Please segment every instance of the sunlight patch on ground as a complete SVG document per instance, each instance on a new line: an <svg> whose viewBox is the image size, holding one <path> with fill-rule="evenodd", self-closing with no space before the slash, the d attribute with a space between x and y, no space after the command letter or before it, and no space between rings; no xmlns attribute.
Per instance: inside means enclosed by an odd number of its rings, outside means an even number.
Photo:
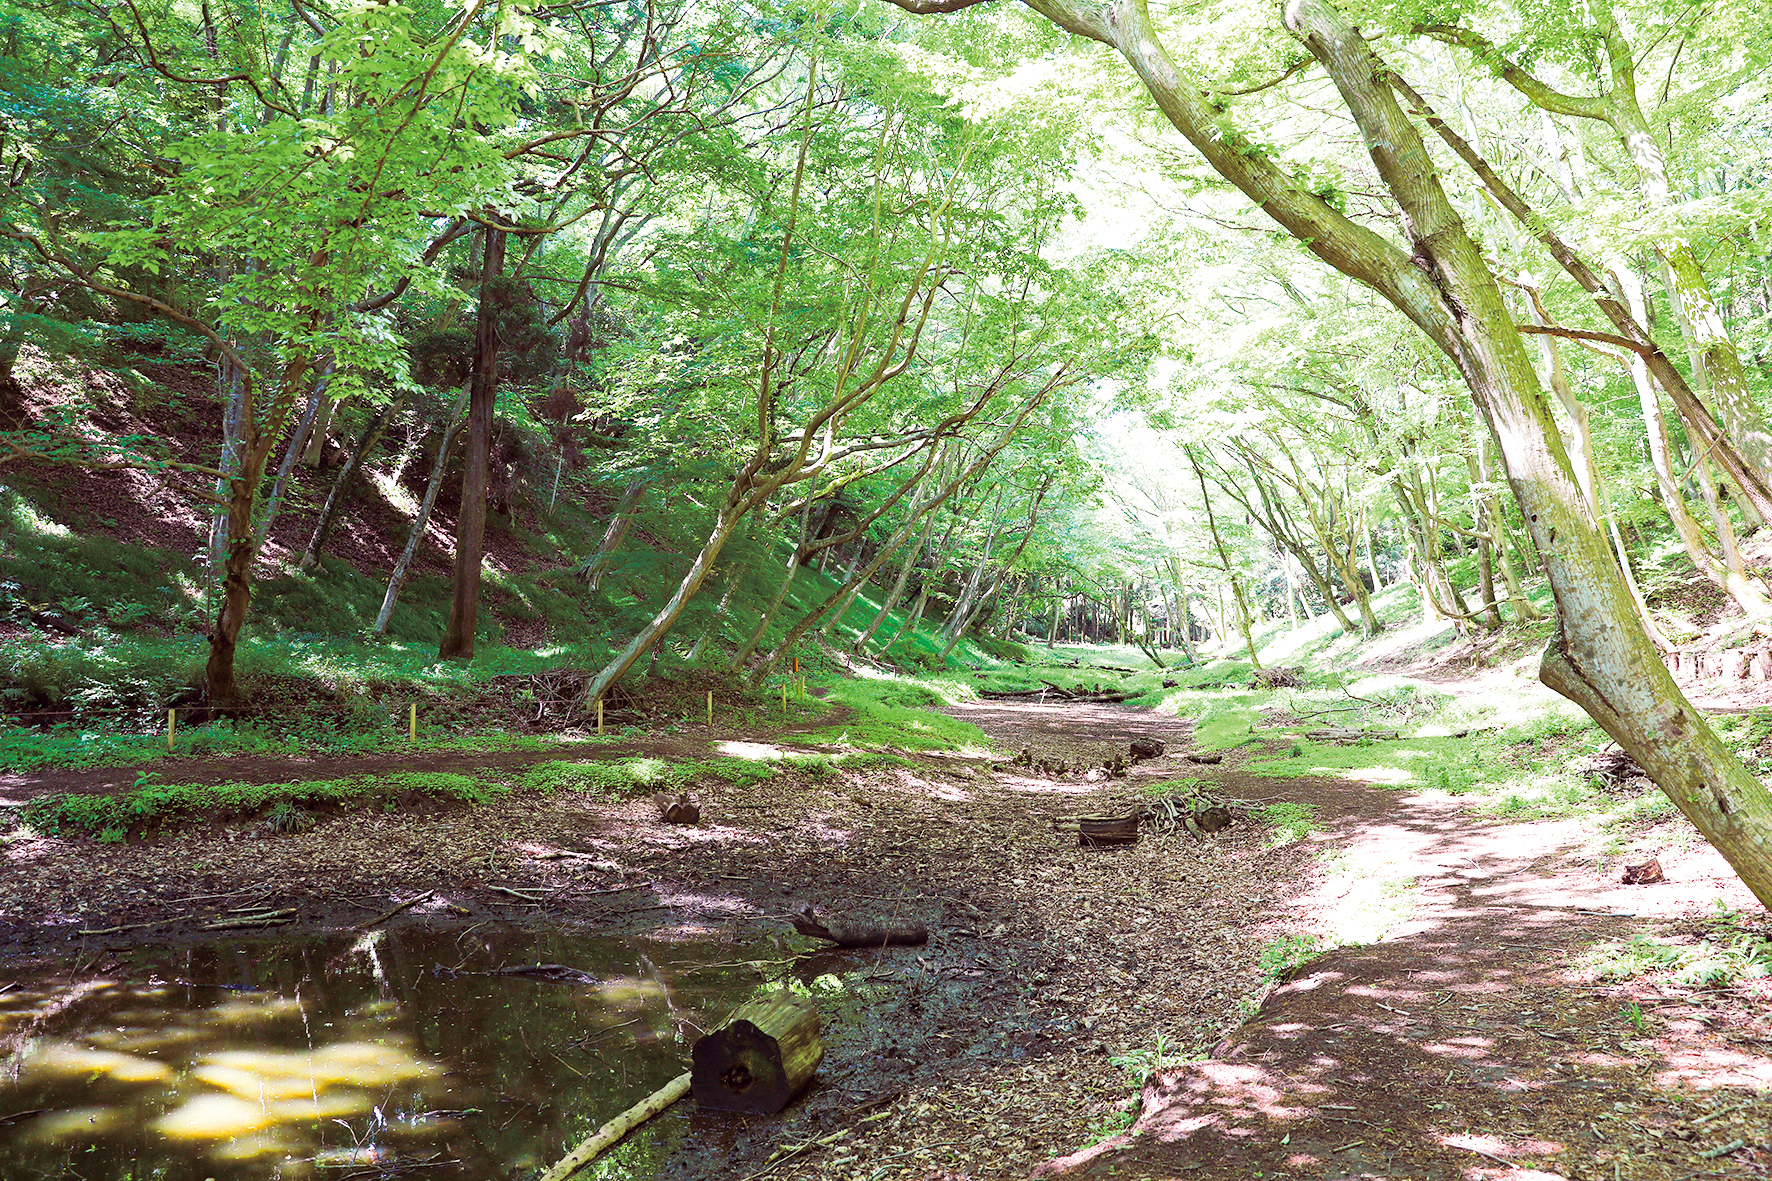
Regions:
<svg viewBox="0 0 1772 1181"><path fill-rule="evenodd" d="M1400 786L1415 782L1415 775L1407 769L1388 767L1374 767L1351 769L1341 769L1325 767L1312 769L1314 774L1330 777L1337 777L1357 782L1379 785Z"/></svg>
<svg viewBox="0 0 1772 1181"><path fill-rule="evenodd" d="M715 753L731 757L756 761L780 760L785 757L787 752L782 748L773 744L729 740L714 743Z"/></svg>
<svg viewBox="0 0 1772 1181"><path fill-rule="evenodd" d="M366 470L365 473L380 495L398 510L403 517L410 518L416 517L419 504L418 499L397 480L392 472Z"/></svg>

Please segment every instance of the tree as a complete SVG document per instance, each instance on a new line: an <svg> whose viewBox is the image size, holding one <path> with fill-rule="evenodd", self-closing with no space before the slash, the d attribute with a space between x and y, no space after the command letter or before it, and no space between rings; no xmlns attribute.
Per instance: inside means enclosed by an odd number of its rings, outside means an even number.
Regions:
<svg viewBox="0 0 1772 1181"><path fill-rule="evenodd" d="M1442 176L1399 100L1389 68L1331 0L1289 0L1284 25L1323 70L1360 135L1405 236L1400 244L1351 219L1241 135L1206 89L1176 63L1144 0L1123 0L1108 7L1083 0L1024 0L1028 7L1068 32L1111 48L1130 66L1162 114L1218 172L1321 260L1379 292L1454 363L1497 446L1558 604L1558 632L1540 667L1544 683L1577 703L1625 748L1731 864L1761 901L1772 907L1772 795L1738 760L1678 689L1638 619L1603 535L1586 507L1543 389L1494 275L1448 195ZM912 13L969 8L971 0L895 0Z"/></svg>

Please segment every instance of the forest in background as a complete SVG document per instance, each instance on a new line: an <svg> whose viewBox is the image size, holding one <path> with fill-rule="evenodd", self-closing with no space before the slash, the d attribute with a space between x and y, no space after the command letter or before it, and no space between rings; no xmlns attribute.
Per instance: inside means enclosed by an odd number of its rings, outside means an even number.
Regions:
<svg viewBox="0 0 1772 1181"><path fill-rule="evenodd" d="M1329 613L1344 630L1377 630L1370 592L1406 578L1429 613L1471 634L1537 626L1552 641L1546 676L1619 740L1765 899L1772 895L1772 799L1665 676L1674 648L1751 649L1772 611L1761 551L1772 503L1772 430L1767 429L1766 34L1751 6L1346 5L1212 6L1156 17L1139 4L578 5L319 5L237 4L9 5L0 39L6 340L0 356L10 708L161 708L195 681L189 637L203 634L202 700L237 698L236 658L254 632L349 654L369 635L450 658L525 632L541 666L584 668L581 709L639 671L722 670L753 686L814 651L937 665L971 641L1109 639L1185 662L1198 642L1250 637L1263 618ZM134 505L182 529L117 557L110 541ZM108 480L100 507L78 513L67 472ZM342 558L354 531L386 539Z"/></svg>

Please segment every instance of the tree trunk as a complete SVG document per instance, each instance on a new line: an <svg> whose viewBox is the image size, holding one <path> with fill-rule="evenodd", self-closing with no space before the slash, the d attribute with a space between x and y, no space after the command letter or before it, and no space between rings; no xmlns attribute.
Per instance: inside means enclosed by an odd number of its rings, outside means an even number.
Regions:
<svg viewBox="0 0 1772 1181"><path fill-rule="evenodd" d="M1441 337L1495 436L1558 603L1559 631L1540 668L1543 682L1581 705L1634 759L1727 859L1762 903L1772 907L1772 796L1686 701L1641 627L1603 539L1587 514L1541 390L1487 263L1453 211L1418 135L1397 104L1371 48L1327 0L1291 0L1286 20L1325 67L1357 121L1383 181L1400 203L1411 238L1427 264L1422 268L1441 291L1453 332Z"/></svg>
<svg viewBox="0 0 1772 1181"><path fill-rule="evenodd" d="M493 291L502 274L506 232L488 227L483 232L484 242L479 304L468 419L469 435L458 514L450 617L438 651L441 659L473 658L484 541L490 440L498 377L497 366L500 341L497 330L497 309Z"/></svg>
<svg viewBox="0 0 1772 1181"><path fill-rule="evenodd" d="M421 544L444 479L450 451L459 431L468 396L465 390L447 413L437 455L407 541L392 571L382 604L373 627L373 635L384 635L413 560Z"/></svg>
<svg viewBox="0 0 1772 1181"><path fill-rule="evenodd" d="M404 406L404 395L389 403L368 427L358 445L341 467L330 489L298 567L304 571L318 567L322 550L329 537L352 480L379 442L386 429Z"/></svg>
<svg viewBox="0 0 1772 1181"><path fill-rule="evenodd" d="M695 664L710 638L716 635L729 610L730 604L740 587L747 568L742 566L732 572L727 586L719 599L712 617L690 649L686 657L688 663Z"/></svg>
<svg viewBox="0 0 1772 1181"><path fill-rule="evenodd" d="M628 482L619 501L608 522L597 551L586 568L585 577L590 590L597 591L608 568L610 556L626 537L637 514L637 510L650 481L637 475Z"/></svg>
<svg viewBox="0 0 1772 1181"><path fill-rule="evenodd" d="M333 370L333 363L328 360L317 375L310 393L308 405L294 435L288 443L271 491L261 513L261 519L256 532L262 543L268 541L292 472L312 428Z"/></svg>

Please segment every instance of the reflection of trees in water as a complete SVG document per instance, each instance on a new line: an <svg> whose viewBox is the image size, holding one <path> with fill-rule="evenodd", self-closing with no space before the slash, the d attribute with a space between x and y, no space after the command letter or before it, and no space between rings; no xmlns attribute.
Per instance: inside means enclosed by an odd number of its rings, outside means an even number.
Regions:
<svg viewBox="0 0 1772 1181"><path fill-rule="evenodd" d="M298 1160L329 1168L354 1158L368 1167L442 1154L462 1177L491 1177L538 1163L678 1072L705 1014L724 1012L754 985L755 974L734 961L732 947L669 946L666 974L635 943L510 933L406 929L348 938L215 944L136 954L107 979L67 985L51 974L0 999L0 1034L9 1053L0 1088L0 1112L26 1113L0 1133L0 1176L12 1181L80 1175L93 1181L151 1176L169 1181L268 1177ZM652 1176L679 1138L680 1120L661 1123L600 1163L599 1177ZM487 974L494 968L536 962L570 963L597 977L596 985L567 985ZM696 972L697 963L731 965Z"/></svg>

